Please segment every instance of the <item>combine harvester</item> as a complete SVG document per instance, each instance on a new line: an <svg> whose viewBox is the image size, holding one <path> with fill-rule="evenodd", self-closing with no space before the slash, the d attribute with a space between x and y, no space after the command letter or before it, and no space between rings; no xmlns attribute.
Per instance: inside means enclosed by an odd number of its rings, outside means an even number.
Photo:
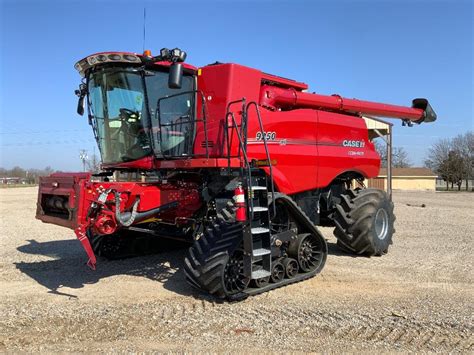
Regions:
<svg viewBox="0 0 474 355"><path fill-rule="evenodd" d="M78 91L78 113L83 115L86 99L89 119L101 153L103 172L92 176L88 173L56 173L41 179L36 217L41 220L73 229L88 255L88 265L95 269L96 255L113 258L146 252L150 238L140 238L141 235L187 240L192 244L185 258L184 272L191 285L216 297L236 300L314 276L322 270L327 256L327 245L317 226L334 226L339 247L357 254L384 255L392 242L394 215L390 195L381 190L353 187L354 183L378 176L381 160L370 140L364 115L398 118L409 124L436 121L436 115L426 99L414 99L412 107L407 107L308 93L306 84L266 73L242 65L217 63L198 68L184 63L186 53L178 49L162 49L159 55L112 52L93 54L79 61L75 66L83 78Z"/></svg>

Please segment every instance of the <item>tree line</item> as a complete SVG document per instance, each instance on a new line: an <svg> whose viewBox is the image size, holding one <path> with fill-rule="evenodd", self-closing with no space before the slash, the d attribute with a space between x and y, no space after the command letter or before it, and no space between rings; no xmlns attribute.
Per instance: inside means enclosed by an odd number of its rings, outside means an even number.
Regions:
<svg viewBox="0 0 474 355"><path fill-rule="evenodd" d="M464 180L466 190L469 190L469 180L474 179L474 132L470 131L460 134L450 139L441 139L436 142L429 149L425 162L425 166L429 168L445 181L448 190L450 184L452 189L455 185L460 191Z"/></svg>
<svg viewBox="0 0 474 355"><path fill-rule="evenodd" d="M26 169L16 166L11 169L7 169L0 167L0 178L6 177L7 178L19 178L27 184L39 184L39 177L43 176L47 176L55 172L61 172L54 169L50 166L48 166L43 169ZM84 166L85 170L92 173L96 173L100 172L100 158L94 153L91 157L84 161ZM79 169L76 171L80 171Z"/></svg>
<svg viewBox="0 0 474 355"><path fill-rule="evenodd" d="M406 150L402 147L394 147L392 150L392 167L397 168L407 168L412 166L409 156ZM386 168L387 166L387 154L386 145L378 140L375 140L374 143L377 151L381 159L381 167Z"/></svg>
<svg viewBox="0 0 474 355"><path fill-rule="evenodd" d="M56 171L49 166L48 166L43 169L24 169L18 166L16 166L11 169L0 168L0 177L15 178L20 178L28 184L39 184L39 177L44 176L50 175L52 173Z"/></svg>

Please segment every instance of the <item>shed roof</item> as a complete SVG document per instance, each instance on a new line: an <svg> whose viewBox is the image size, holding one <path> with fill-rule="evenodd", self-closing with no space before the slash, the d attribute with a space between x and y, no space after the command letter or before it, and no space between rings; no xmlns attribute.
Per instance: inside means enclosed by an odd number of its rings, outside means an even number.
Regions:
<svg viewBox="0 0 474 355"><path fill-rule="evenodd" d="M437 177L437 175L432 172L429 168L419 167L413 167L409 168L393 168L392 171L392 176L411 177L417 176L424 177L424 176L429 177ZM387 169L385 168L381 168L379 174L379 176L387 176Z"/></svg>

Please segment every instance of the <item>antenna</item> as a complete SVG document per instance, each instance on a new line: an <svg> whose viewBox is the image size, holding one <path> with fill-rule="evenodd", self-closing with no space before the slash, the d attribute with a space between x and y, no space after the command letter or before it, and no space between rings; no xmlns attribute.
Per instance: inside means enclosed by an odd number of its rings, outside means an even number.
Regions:
<svg viewBox="0 0 474 355"><path fill-rule="evenodd" d="M143 14L143 50L142 52L146 51L145 50L146 38L146 8L144 5Z"/></svg>

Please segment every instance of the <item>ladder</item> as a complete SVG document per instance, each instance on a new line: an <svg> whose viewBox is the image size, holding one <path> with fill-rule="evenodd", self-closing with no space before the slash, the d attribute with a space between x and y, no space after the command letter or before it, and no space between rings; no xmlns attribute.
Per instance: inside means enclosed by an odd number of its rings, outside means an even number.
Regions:
<svg viewBox="0 0 474 355"><path fill-rule="evenodd" d="M230 161L230 148L229 129L235 130L239 143L239 155L243 160L244 166L241 170L241 176L244 183L244 187L247 192L246 197L247 213L248 219L243 229L244 269L245 275L252 279L259 279L271 276L272 262L271 234L270 232L269 193L274 194L273 174L272 165L261 118L258 105L254 102L251 102L246 105L245 99L229 103L226 116L226 126L229 161ZM249 159L247 153L247 122L249 107L255 107L257 117L262 135L267 160L265 165L269 167L270 183L269 185L266 172L258 167ZM242 103L242 120L240 125L237 124L234 114L230 110L230 106L237 103ZM228 125L229 117L232 122ZM267 188L270 184L271 190Z"/></svg>

